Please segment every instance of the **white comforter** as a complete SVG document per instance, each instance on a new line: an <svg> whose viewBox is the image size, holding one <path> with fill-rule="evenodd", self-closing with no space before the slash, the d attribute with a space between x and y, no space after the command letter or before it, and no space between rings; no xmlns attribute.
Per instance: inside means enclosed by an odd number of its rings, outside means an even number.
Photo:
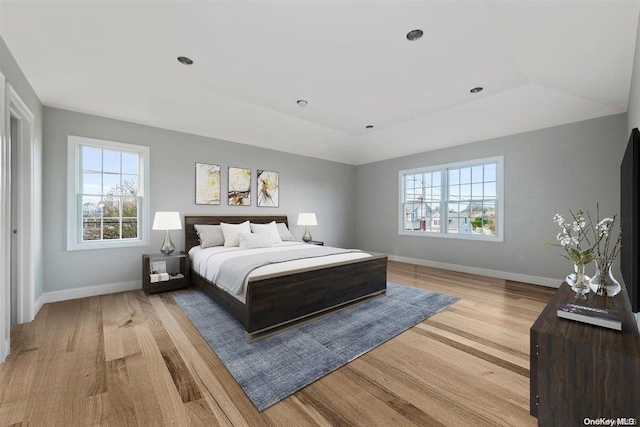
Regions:
<svg viewBox="0 0 640 427"><path fill-rule="evenodd" d="M309 249L311 245L298 242L284 242L273 247L253 249L241 249L237 247L227 247L219 246L203 249L199 246L193 247L189 252L192 269L211 282L216 283L216 277L219 271L221 263L230 258L267 252L297 249ZM264 276L295 270L331 264L333 263L366 258L371 256L363 251L343 254L291 261L259 267L249 274L247 281ZM241 301L245 302L246 290L246 281L241 292L239 296L218 285L222 289Z"/></svg>

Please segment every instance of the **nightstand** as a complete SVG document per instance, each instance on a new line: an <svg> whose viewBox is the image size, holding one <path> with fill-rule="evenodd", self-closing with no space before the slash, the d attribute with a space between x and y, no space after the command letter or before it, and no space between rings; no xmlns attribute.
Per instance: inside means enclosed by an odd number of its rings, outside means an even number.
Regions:
<svg viewBox="0 0 640 427"><path fill-rule="evenodd" d="M323 246L324 246L324 242L322 241L312 241L314 240L306 242L305 243L314 245Z"/></svg>
<svg viewBox="0 0 640 427"><path fill-rule="evenodd" d="M182 252L176 252L168 255L162 254L146 254L142 255L142 274L143 288L146 294L153 294L161 292L186 288L188 285L187 271L188 265L188 259L186 253ZM160 278L152 282L152 274L155 273L154 268L162 270L164 268L169 275L167 280L160 280Z"/></svg>

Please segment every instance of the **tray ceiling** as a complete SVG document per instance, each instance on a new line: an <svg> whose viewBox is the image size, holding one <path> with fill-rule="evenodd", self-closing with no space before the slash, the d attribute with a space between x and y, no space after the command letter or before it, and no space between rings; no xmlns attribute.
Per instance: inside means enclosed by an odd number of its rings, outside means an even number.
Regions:
<svg viewBox="0 0 640 427"><path fill-rule="evenodd" d="M619 113L627 108L640 2L636 1L474 1L315 2L65 1L2 1L0 32L40 99L46 105L351 164L359 164ZM423 29L423 38L412 43L405 38L408 30ZM175 59L183 54L195 62L187 67ZM303 109L295 103L300 98L309 101ZM481 93L470 94L471 87L483 86Z"/></svg>

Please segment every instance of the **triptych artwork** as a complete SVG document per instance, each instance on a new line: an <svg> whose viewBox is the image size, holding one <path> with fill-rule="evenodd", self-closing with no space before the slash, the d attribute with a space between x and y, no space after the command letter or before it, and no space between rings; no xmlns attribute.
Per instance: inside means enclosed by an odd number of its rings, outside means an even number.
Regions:
<svg viewBox="0 0 640 427"><path fill-rule="evenodd" d="M195 185L196 205L221 205L221 169L220 165L196 163ZM234 167L228 167L228 206L251 206L252 174L251 169ZM273 171L257 170L257 207L279 207L279 173Z"/></svg>

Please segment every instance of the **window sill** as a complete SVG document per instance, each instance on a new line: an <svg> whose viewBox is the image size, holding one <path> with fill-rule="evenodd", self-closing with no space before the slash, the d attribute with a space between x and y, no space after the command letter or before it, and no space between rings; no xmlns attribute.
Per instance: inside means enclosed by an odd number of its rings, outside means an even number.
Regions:
<svg viewBox="0 0 640 427"><path fill-rule="evenodd" d="M67 247L67 251L93 250L102 249L127 248L125 247L141 247L148 246L148 242L141 240L129 240L125 241L107 241L85 242L80 243L76 242L68 242Z"/></svg>
<svg viewBox="0 0 640 427"><path fill-rule="evenodd" d="M419 231L403 231L405 230L399 232L399 235L405 236L426 237L440 238L486 242L503 243L505 239L501 236L474 235L472 234L448 234L440 233L432 232L434 233Z"/></svg>

